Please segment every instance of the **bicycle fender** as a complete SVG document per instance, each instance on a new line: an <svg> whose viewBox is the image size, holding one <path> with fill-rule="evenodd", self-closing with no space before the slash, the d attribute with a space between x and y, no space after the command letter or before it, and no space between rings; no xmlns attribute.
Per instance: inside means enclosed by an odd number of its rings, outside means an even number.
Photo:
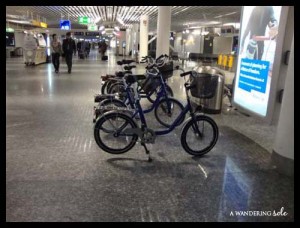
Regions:
<svg viewBox="0 0 300 228"><path fill-rule="evenodd" d="M124 109L124 111L120 111L112 110L110 111L105 112L103 115L102 115L97 118L96 122L101 118L103 118L108 115L112 113L116 113L116 112L126 115L128 115L130 118L132 115L131 111L126 112ZM139 126L135 119L133 117L132 119L133 121L136 125L137 126ZM95 123L94 128L96 128L96 124Z"/></svg>
<svg viewBox="0 0 300 228"><path fill-rule="evenodd" d="M183 123L181 127L181 132L183 129L186 125L192 118L193 117L190 117L186 119ZM202 114L198 113L196 113L195 116L202 116Z"/></svg>

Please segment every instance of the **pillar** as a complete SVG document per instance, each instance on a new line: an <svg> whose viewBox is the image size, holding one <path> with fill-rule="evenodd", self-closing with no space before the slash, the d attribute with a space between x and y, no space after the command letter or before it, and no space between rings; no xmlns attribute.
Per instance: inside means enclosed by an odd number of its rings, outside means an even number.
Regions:
<svg viewBox="0 0 300 228"><path fill-rule="evenodd" d="M158 57L162 54L166 54L169 55L169 45L171 21L171 6L159 6L158 9L157 31L157 38L156 53L156 57Z"/></svg>
<svg viewBox="0 0 300 228"><path fill-rule="evenodd" d="M285 174L289 176L294 176L294 36L293 38L291 48L290 56L286 78L285 83L281 109L277 128L276 132L275 141L272 154L272 161L278 171Z"/></svg>
<svg viewBox="0 0 300 228"><path fill-rule="evenodd" d="M138 29L139 25L138 24L134 24L132 28L132 46L131 44L132 48L132 56L130 57L134 58L135 56L135 52L137 51L138 47Z"/></svg>
<svg viewBox="0 0 300 228"><path fill-rule="evenodd" d="M149 55L148 54L148 34L149 16L147 15L141 15L140 20L140 27L139 44L139 61L141 61L141 57Z"/></svg>
<svg viewBox="0 0 300 228"><path fill-rule="evenodd" d="M129 53L132 48L131 44L132 46L131 39L131 29L126 29L126 55L129 55Z"/></svg>

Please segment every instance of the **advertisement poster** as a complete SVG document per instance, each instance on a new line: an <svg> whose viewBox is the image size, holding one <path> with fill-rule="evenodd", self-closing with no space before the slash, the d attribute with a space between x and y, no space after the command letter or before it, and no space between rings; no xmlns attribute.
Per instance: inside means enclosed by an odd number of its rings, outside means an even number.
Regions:
<svg viewBox="0 0 300 228"><path fill-rule="evenodd" d="M282 6L245 6L243 9L240 38L239 52L235 86L234 91L234 102L239 105L261 116L265 117L267 113L268 104L272 74L273 64L275 56L276 44L276 40L278 33L278 27Z"/></svg>

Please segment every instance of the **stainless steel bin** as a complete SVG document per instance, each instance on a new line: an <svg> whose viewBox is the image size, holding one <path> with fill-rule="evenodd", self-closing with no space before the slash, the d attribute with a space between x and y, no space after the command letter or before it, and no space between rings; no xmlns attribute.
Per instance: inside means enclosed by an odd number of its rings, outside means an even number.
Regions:
<svg viewBox="0 0 300 228"><path fill-rule="evenodd" d="M194 74L195 77L207 76L207 74L213 75L218 77L218 81L216 91L213 97L209 99L202 99L191 96L191 99L192 105L201 105L203 109L202 108L203 112L210 114L217 114L221 113L222 107L222 102L223 98L224 88L225 75L219 70L210 66L198 66L192 70L198 74Z"/></svg>

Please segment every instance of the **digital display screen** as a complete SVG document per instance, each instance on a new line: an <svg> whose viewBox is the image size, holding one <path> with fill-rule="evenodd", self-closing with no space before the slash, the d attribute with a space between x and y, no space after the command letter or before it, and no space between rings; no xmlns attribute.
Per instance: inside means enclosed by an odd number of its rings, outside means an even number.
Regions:
<svg viewBox="0 0 300 228"><path fill-rule="evenodd" d="M60 20L60 29L63 30L71 30L71 24L70 20Z"/></svg>
<svg viewBox="0 0 300 228"><path fill-rule="evenodd" d="M242 107L263 117L267 115L268 104L272 74L273 64L275 56L276 44L276 40L278 33L278 28L282 6L245 6L243 9L240 38L238 62L237 67L234 91L234 102Z"/></svg>

